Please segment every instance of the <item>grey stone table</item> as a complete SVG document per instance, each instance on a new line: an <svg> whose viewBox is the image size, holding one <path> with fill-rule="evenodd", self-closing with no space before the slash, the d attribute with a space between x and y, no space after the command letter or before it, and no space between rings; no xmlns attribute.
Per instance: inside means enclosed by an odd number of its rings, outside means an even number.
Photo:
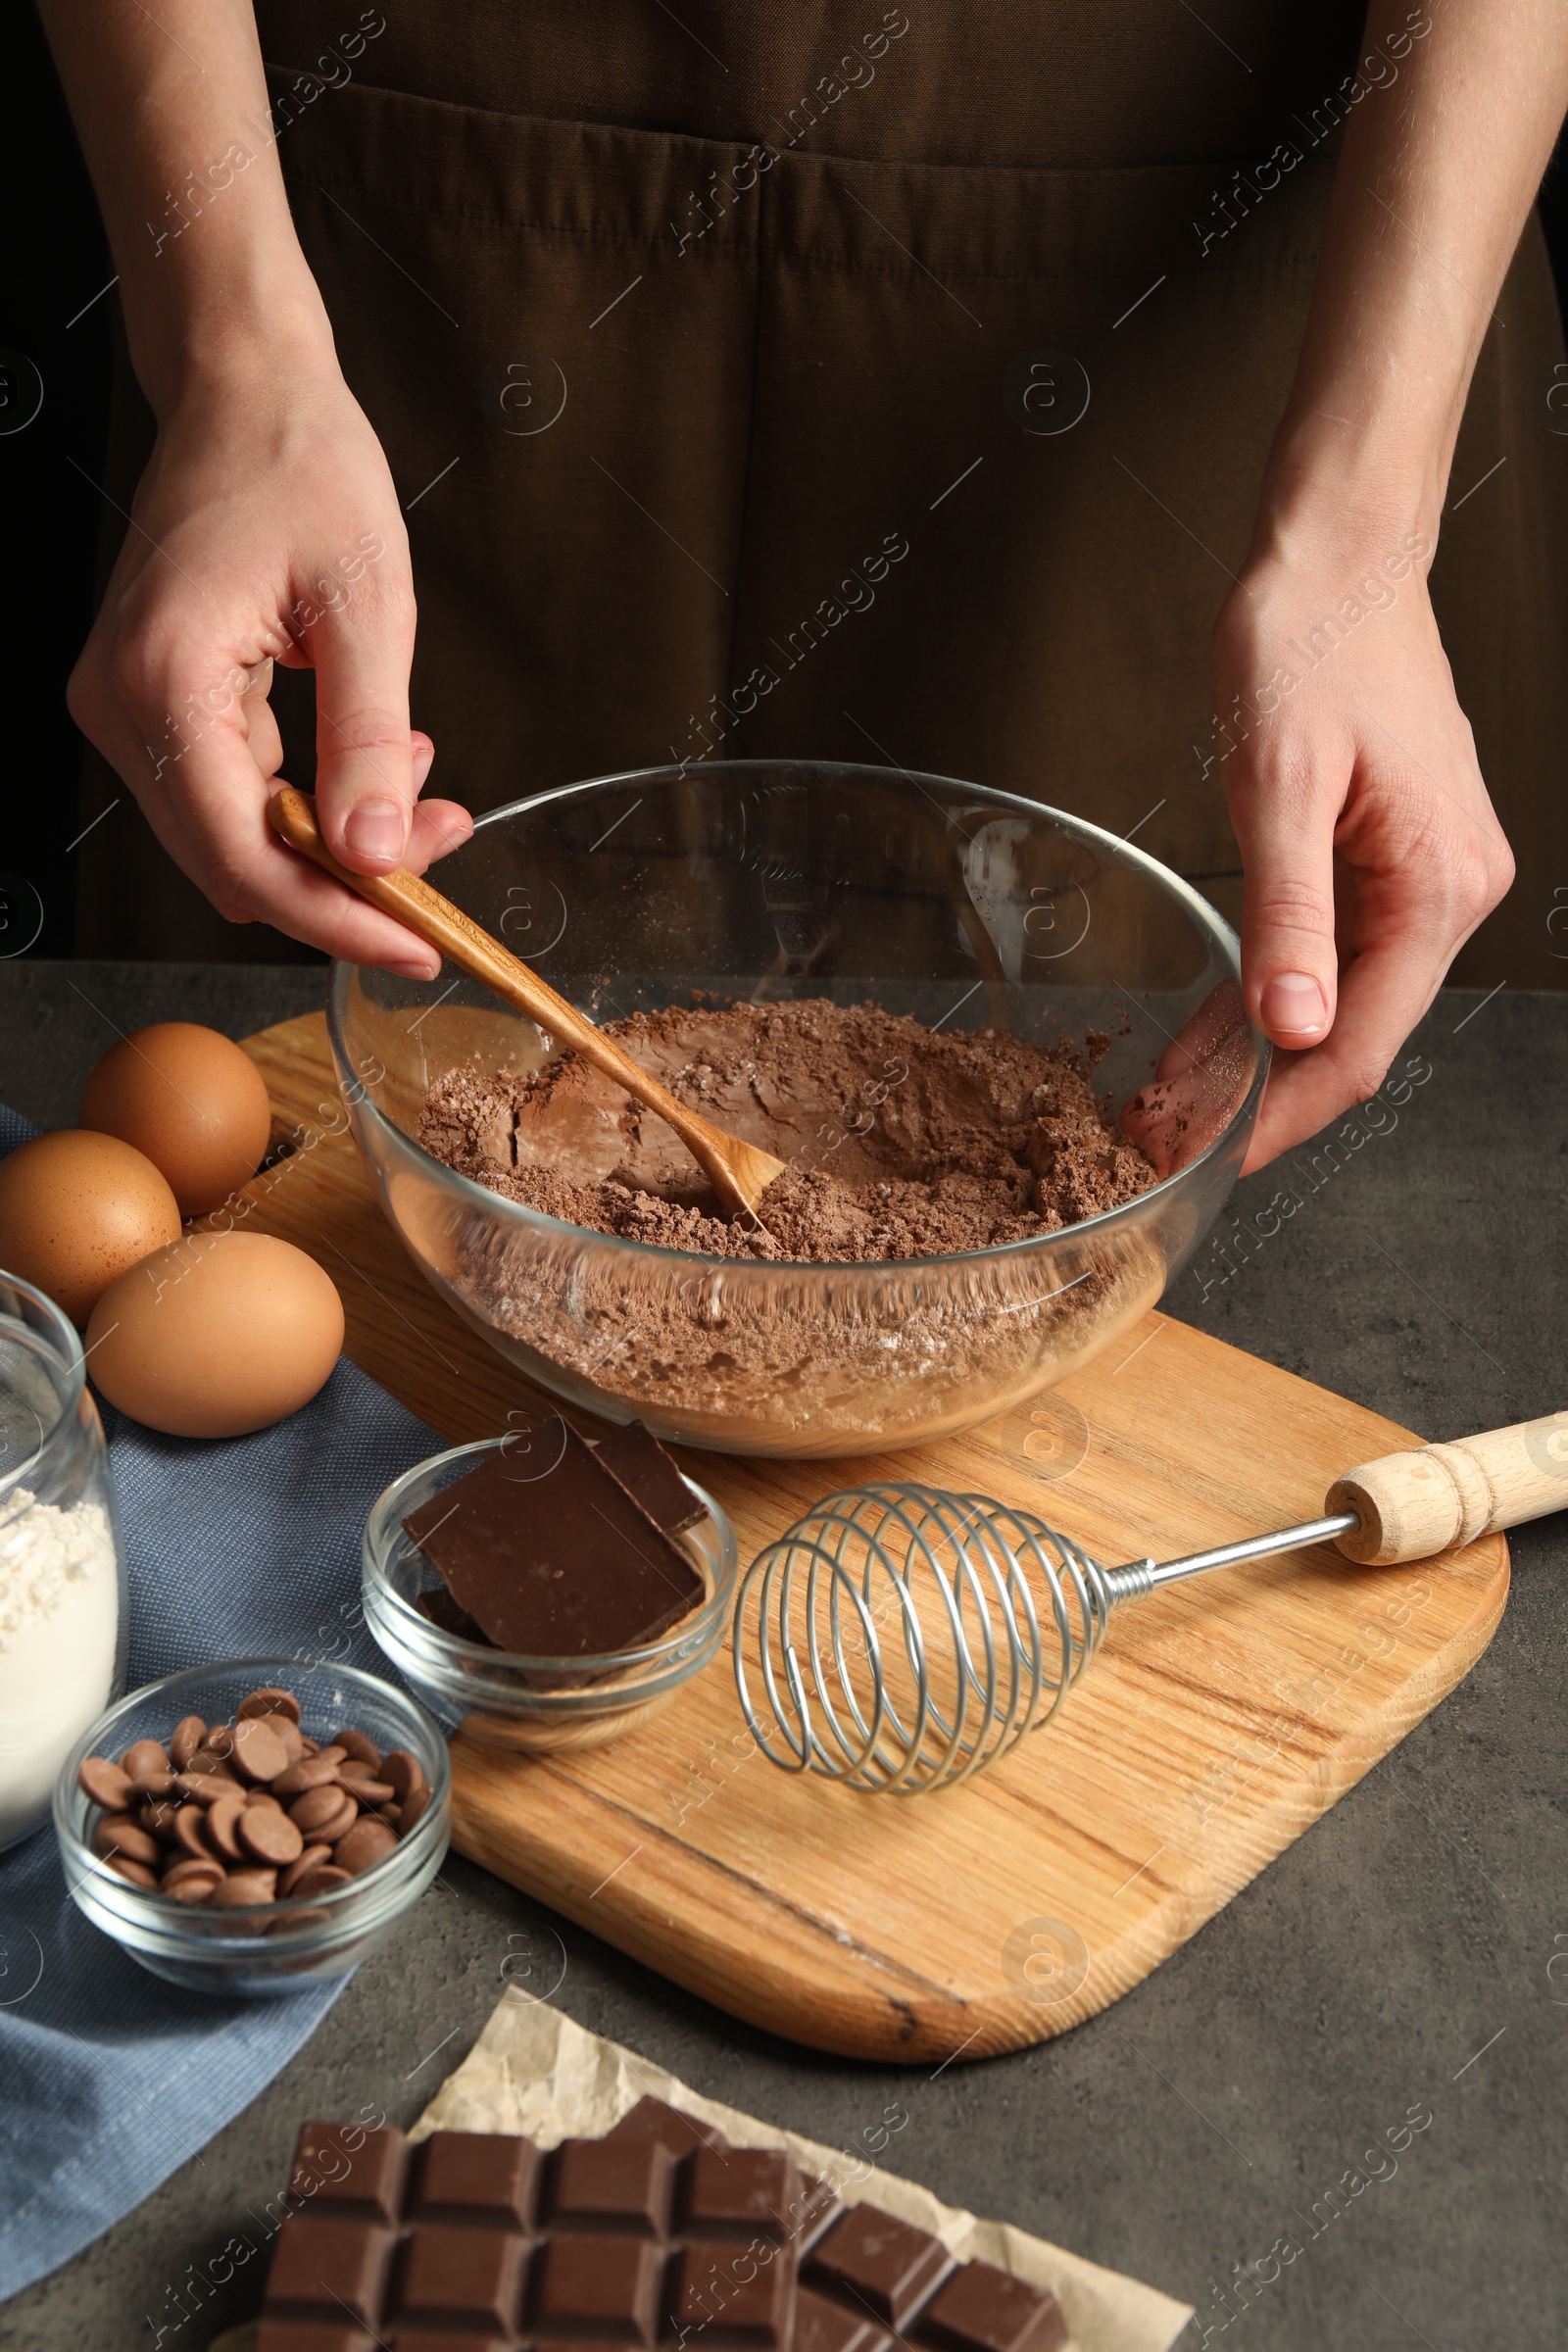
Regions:
<svg viewBox="0 0 1568 2352"><path fill-rule="evenodd" d="M1004 2059L909 2073L822 2058L740 2026L454 1856L435 1889L351 1984L324 2028L265 2094L133 2214L69 2266L0 2309L0 2343L19 2352L132 2352L173 2316L168 2290L220 2249L239 2216L281 2184L298 2122L377 2105L409 2121L472 2043L509 1977L534 1983L581 2024L635 2047L710 2094L838 2144L897 2097L911 2115L892 2161L951 2201L1002 2217L1194 2302L1201 2315L1182 2342L1338 2352L1559 2352L1568 2339L1568 1528L1549 1521L1517 1536L1512 1595L1498 1636L1466 1683L1310 1832L1161 1968L1105 2014L1056 2039ZM1299 1152L1242 1186L1216 1243L1166 1302L1191 1322L1439 1439L1563 1404L1564 1181L1568 1174L1568 997L1444 994L1407 1051L1424 1073L1356 1148ZM0 1097L44 1124L73 1118L81 1078L118 1027L183 1015L241 1034L319 1001L320 974L305 969L21 963L0 970ZM252 2306L238 2283L162 2340L191 2352ZM1258 1212L1286 1188L1300 1204L1284 1222ZM1432 2119L1401 2150L1399 2126L1413 2105Z"/></svg>

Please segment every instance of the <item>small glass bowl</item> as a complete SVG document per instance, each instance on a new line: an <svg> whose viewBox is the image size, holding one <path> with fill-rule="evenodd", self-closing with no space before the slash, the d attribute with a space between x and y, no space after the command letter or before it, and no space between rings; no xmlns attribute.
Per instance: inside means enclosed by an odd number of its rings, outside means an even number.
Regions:
<svg viewBox="0 0 1568 2352"><path fill-rule="evenodd" d="M540 1753L588 1749L632 1732L666 1703L678 1688L710 1661L728 1632L737 1573L735 1530L719 1504L692 1480L684 1480L707 1516L674 1540L695 1563L707 1586L707 1597L662 1640L649 1645L589 1659L537 1657L506 1652L465 1640L430 1622L414 1604L419 1592L439 1589L442 1582L402 1525L403 1519L508 1441L501 1439L464 1445L427 1459L389 1485L370 1509L365 1532L363 1592L366 1620L379 1646L444 1724L488 1744Z"/></svg>
<svg viewBox="0 0 1568 2352"><path fill-rule="evenodd" d="M451 1824L450 1770L444 1738L419 1705L376 1677L330 1662L261 1656L208 1665L144 1686L102 1716L79 1740L62 1769L54 1793L54 1819L67 1884L80 1911L150 1973L205 1993L279 1995L354 1969L429 1886L447 1853ZM89 1842L98 1809L76 1783L79 1766L91 1754L117 1756L141 1738L165 1741L184 1715L228 1723L245 1694L268 1685L290 1689L301 1702L301 1730L318 1740L346 1725L362 1731L381 1749L404 1747L418 1758L432 1794L423 1818L386 1858L341 1887L318 1895L221 1910L184 1905L127 1883L108 1868Z"/></svg>

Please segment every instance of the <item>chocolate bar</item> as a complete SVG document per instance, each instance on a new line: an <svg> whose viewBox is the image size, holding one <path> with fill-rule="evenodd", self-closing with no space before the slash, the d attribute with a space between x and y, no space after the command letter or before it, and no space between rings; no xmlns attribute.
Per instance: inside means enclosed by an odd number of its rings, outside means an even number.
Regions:
<svg viewBox="0 0 1568 2352"><path fill-rule="evenodd" d="M956 2263L940 2240L866 2204L847 2210L827 2184L802 2173L787 2152L736 2148L706 2124L646 2097L602 2139L569 2139L547 2155L522 2136L438 2132L413 2149L397 2129L359 2132L307 2124L297 2146L290 2214L278 2232L255 2352L1059 2352L1067 2325L1054 2296L983 2262Z"/></svg>
<svg viewBox="0 0 1568 2352"><path fill-rule="evenodd" d="M430 1497L403 1520L404 1527L444 1581L450 1599L500 1650L538 1657L599 1657L651 1643L703 1601L706 1586L696 1565L567 1423L558 1416L544 1422L514 1450L509 1443L486 1454L476 1468Z"/></svg>
<svg viewBox="0 0 1568 2352"><path fill-rule="evenodd" d="M666 1534L673 1537L698 1524L705 1515L704 1508L661 1444L639 1420L612 1429L596 1447L599 1463L610 1469L642 1507Z"/></svg>

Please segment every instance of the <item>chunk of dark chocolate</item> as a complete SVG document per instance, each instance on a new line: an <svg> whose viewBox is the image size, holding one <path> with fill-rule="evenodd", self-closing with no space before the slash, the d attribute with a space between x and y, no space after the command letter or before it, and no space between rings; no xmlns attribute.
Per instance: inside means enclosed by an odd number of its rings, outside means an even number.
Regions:
<svg viewBox="0 0 1568 2352"><path fill-rule="evenodd" d="M648 1515L571 1427L557 1417L532 1433L525 1464L500 1446L404 1519L404 1527L444 1580L452 1596L500 1649L536 1657L566 1658L601 1656L653 1642L704 1599L704 1582L694 1562Z"/></svg>
<svg viewBox="0 0 1568 2352"><path fill-rule="evenodd" d="M439 1586L416 1594L414 1606L430 1622L442 1630L482 1645L494 1647L474 1619L461 1607L444 1586Z"/></svg>
<svg viewBox="0 0 1568 2352"><path fill-rule="evenodd" d="M645 2094L605 2135L608 2141L654 2136L662 2141L676 2158L689 2154L695 2148L726 2145L718 2129L653 2096Z"/></svg>
<svg viewBox="0 0 1568 2352"><path fill-rule="evenodd" d="M789 2213L790 2232L796 2246L798 2259L802 2261L846 2209L836 2191L825 2181L812 2176L802 2175L800 2194Z"/></svg>
<svg viewBox="0 0 1568 2352"><path fill-rule="evenodd" d="M434 2132L416 2153L416 2185L412 2214L415 2220L527 2230L536 2212L542 2158L532 2142L515 2134L445 2132Z"/></svg>
<svg viewBox="0 0 1568 2352"><path fill-rule="evenodd" d="M702 1505L662 1445L641 1421L633 1421L611 1431L596 1448L602 1465L609 1467L658 1526L672 1537L699 1523L706 1514Z"/></svg>
<svg viewBox="0 0 1568 2352"><path fill-rule="evenodd" d="M863 2311L840 2304L802 2285L797 2294L793 2352L891 2352L892 2340L879 2324Z"/></svg>
<svg viewBox="0 0 1568 2352"><path fill-rule="evenodd" d="M802 2273L806 2283L870 2315L898 2333L953 2264L954 2258L938 2238L864 2203L849 2210L821 2240Z"/></svg>
<svg viewBox="0 0 1568 2352"><path fill-rule="evenodd" d="M396 2298L399 2320L430 2320L475 2328L484 2326L501 2334L514 2328L520 2316L523 2278L529 2250L527 2240L511 2230L449 2225L416 2229L408 2242Z"/></svg>
<svg viewBox="0 0 1568 2352"><path fill-rule="evenodd" d="M311 2122L303 2128L297 2144L291 2189L295 2197L311 2200L335 2217L391 2223L398 2218L407 2163L407 2145L402 2132L394 2129L370 2130Z"/></svg>
<svg viewBox="0 0 1568 2352"><path fill-rule="evenodd" d="M921 2312L914 2332L919 2343L936 2348L936 2352L1057 2352L1067 2337L1066 2322L1055 2296L989 2263L974 2260L956 2270Z"/></svg>
<svg viewBox="0 0 1568 2352"><path fill-rule="evenodd" d="M269 2315L323 2321L341 2325L346 2318L373 2328L380 2314L386 2282L397 2240L395 2230L373 2222L329 2219L312 2213L289 2216L277 2233L268 2284Z"/></svg>
<svg viewBox="0 0 1568 2352"><path fill-rule="evenodd" d="M531 2292L531 2327L537 2336L652 2346L657 2332L664 2260L663 2247L649 2238L623 2236L556 2234L547 2242L535 2267L536 2280Z"/></svg>
<svg viewBox="0 0 1568 2352"><path fill-rule="evenodd" d="M782 2245L791 2237L791 2212L801 2201L801 2178L792 2157L783 2151L731 2148L699 2148L685 2167L681 2202L681 2228L695 2237L757 2240Z"/></svg>
<svg viewBox="0 0 1568 2352"><path fill-rule="evenodd" d="M569 2139L562 2143L555 2156L548 2201L551 2228L662 2237L667 2232L674 2182L674 2159L661 2140L647 2136L623 2139Z"/></svg>
<svg viewBox="0 0 1568 2352"><path fill-rule="evenodd" d="M687 2346L699 2335L705 2345L756 2347L761 2352L789 2352L792 2337L796 2281L794 2265L785 2253L736 2239L707 2242L694 2238L683 2245L676 2265L671 2316L676 2346Z"/></svg>

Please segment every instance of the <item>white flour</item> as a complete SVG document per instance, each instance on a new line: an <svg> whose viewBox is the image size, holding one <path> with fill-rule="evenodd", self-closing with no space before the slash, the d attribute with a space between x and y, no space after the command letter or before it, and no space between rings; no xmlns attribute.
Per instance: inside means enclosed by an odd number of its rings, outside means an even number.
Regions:
<svg viewBox="0 0 1568 2352"><path fill-rule="evenodd" d="M107 1511L90 1501L67 1508L39 1502L20 1487L10 1498L16 1510L0 1527L0 1850L46 1819L53 1785L64 1759L82 1732L110 1703L120 1618L115 1551Z"/></svg>

